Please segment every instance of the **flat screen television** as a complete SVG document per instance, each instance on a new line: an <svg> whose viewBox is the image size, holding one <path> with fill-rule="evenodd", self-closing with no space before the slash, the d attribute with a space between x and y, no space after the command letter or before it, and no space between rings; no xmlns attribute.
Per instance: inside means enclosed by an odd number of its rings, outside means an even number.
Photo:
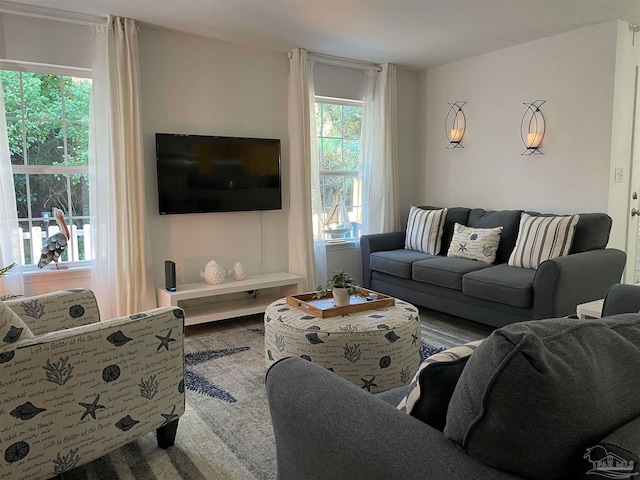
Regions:
<svg viewBox="0 0 640 480"><path fill-rule="evenodd" d="M280 139L249 138L156 133L156 149L159 208L159 214L175 214L264 210L281 209Z"/></svg>

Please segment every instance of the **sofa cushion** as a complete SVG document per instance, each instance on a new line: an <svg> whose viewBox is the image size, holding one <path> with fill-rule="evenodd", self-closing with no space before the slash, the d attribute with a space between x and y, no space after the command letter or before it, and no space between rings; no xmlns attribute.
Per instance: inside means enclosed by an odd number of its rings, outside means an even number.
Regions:
<svg viewBox="0 0 640 480"><path fill-rule="evenodd" d="M499 227L487 229L475 228L469 227L456 223L454 230L454 235L447 253L447 257L462 258L479 261L481 262L491 264L495 261L496 253L500 242L500 238L503 228Z"/></svg>
<svg viewBox="0 0 640 480"><path fill-rule="evenodd" d="M512 266L536 269L544 261L569 254L573 239L575 227L579 219L579 215L565 216L532 216L523 212L521 219L519 232L515 247L507 263Z"/></svg>
<svg viewBox="0 0 640 480"><path fill-rule="evenodd" d="M448 406L456 384L466 364L469 357L483 340L479 340L442 351L429 357L423 361L409 386L407 393L397 406L399 410L403 411L437 429L442 431L445 425Z"/></svg>
<svg viewBox="0 0 640 480"><path fill-rule="evenodd" d="M536 270L513 267L506 264L500 264L478 271L467 273L462 280L462 289L463 293L470 296L524 308L530 308L533 303L533 282Z"/></svg>
<svg viewBox="0 0 640 480"><path fill-rule="evenodd" d="M407 223L405 242L405 249L436 255L440 252L442 235L445 218L447 214L447 209L433 210L427 210L411 206Z"/></svg>
<svg viewBox="0 0 640 480"><path fill-rule="evenodd" d="M610 216L604 213L580 213L578 222L575 227L573 242L571 247L570 254L605 248L609 239L612 224L612 220ZM558 214L543 214L536 212L528 212L528 214L534 216L554 216Z"/></svg>
<svg viewBox="0 0 640 480"><path fill-rule="evenodd" d="M467 226L475 228L493 228L501 226L503 227L500 243L496 256L496 263L506 263L515 245L518 234L521 210L488 211L481 209L472 209L469 215L469 220Z"/></svg>
<svg viewBox="0 0 640 480"><path fill-rule="evenodd" d="M490 267L490 265L472 260L458 258L444 257L438 256L430 259L414 262L412 268L412 280L458 290L462 290L462 279L465 274Z"/></svg>
<svg viewBox="0 0 640 480"><path fill-rule="evenodd" d="M0 299L0 346L2 346L16 342L25 339L34 337L33 333L17 314L2 301Z"/></svg>
<svg viewBox="0 0 640 480"><path fill-rule="evenodd" d="M370 267L372 271L377 271L403 278L410 279L412 274L412 264L417 261L428 259L437 258L435 255L431 255L415 251L403 249L383 251L374 252L370 256Z"/></svg>
<svg viewBox="0 0 640 480"><path fill-rule="evenodd" d="M586 449L594 445L615 429L640 415L640 374L640 314L626 314L598 320L580 321L565 318L529 321L512 324L495 331L478 348L470 358L458 381L450 402L444 434L459 444L477 459L489 465L534 479L545 480L571 478L580 469Z"/></svg>
<svg viewBox="0 0 640 480"><path fill-rule="evenodd" d="M441 250L438 254L446 254L452 239L454 230L455 222L464 225L468 224L469 214L471 209L464 207L452 207L448 209L443 230L441 245ZM430 210L435 209L439 209L442 207L424 206L419 207L421 208Z"/></svg>

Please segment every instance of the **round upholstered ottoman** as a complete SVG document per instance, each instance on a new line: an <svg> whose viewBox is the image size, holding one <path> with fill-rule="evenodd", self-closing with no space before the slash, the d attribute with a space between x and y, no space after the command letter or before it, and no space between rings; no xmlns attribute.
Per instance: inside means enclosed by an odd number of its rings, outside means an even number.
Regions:
<svg viewBox="0 0 640 480"><path fill-rule="evenodd" d="M267 368L280 359L293 356L298 356L323 366L355 384L373 393L377 393L408 384L419 367L420 327L418 308L397 298L394 306L331 317L320 318L287 304L284 298L271 303L265 311L265 355Z"/></svg>

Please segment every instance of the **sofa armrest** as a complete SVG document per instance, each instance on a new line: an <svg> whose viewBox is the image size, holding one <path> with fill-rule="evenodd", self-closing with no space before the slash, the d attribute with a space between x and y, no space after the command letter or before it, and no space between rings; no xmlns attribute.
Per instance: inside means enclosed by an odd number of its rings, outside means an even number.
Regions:
<svg viewBox="0 0 640 480"><path fill-rule="evenodd" d="M90 289L74 289L55 292L36 296L19 298L5 302L25 323L35 336L50 332L72 328L94 323L101 322L96 298Z"/></svg>
<svg viewBox="0 0 640 480"><path fill-rule="evenodd" d="M612 453L627 464L617 466L620 468L618 477L608 477L611 478L637 478L640 473L640 416L620 427L597 444L589 447L583 457L585 460L585 464L592 468L598 478L598 467L595 461L602 459ZM606 472L602 470L602 479ZM585 478L591 478L591 475L586 475Z"/></svg>
<svg viewBox="0 0 640 480"><path fill-rule="evenodd" d="M378 251L393 250L404 248L405 242L405 236L406 232L394 232L377 234L365 235L360 238L360 244L362 259L362 271L363 287L370 288L371 282L371 278L370 257L371 253Z"/></svg>
<svg viewBox="0 0 640 480"><path fill-rule="evenodd" d="M2 463L2 478L50 478L70 467L85 464L147 433L162 427L177 419L185 410L184 381L184 312L176 307L165 307L117 319L46 334L0 347L0 365L3 373L0 379L0 415L4 440L12 439L2 449L14 445L9 463Z"/></svg>
<svg viewBox="0 0 640 480"><path fill-rule="evenodd" d="M600 249L563 256L542 262L537 271L534 278L534 300L533 319L558 317L576 313L576 305L599 299L603 299L610 286L619 282L625 265L626 255L623 251L616 249Z"/></svg>
<svg viewBox="0 0 640 480"><path fill-rule="evenodd" d="M603 306L602 315L603 317L625 313L636 313L640 311L640 287L636 285L614 284L608 291L605 297Z"/></svg>
<svg viewBox="0 0 640 480"><path fill-rule="evenodd" d="M268 371L266 379L267 394L276 440L278 479L290 479L321 480L334 479L367 480L408 479L518 479L522 477L496 470L476 460L438 431L388 404L320 366L296 357L278 361Z"/></svg>

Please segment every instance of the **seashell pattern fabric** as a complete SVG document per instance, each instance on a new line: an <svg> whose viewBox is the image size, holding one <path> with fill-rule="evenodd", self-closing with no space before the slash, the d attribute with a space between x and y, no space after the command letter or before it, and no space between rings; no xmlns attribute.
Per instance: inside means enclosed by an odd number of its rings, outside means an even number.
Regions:
<svg viewBox="0 0 640 480"><path fill-rule="evenodd" d="M265 311L265 358L267 368L280 359L293 356L298 356L323 366L371 393L377 393L408 384L419 368L420 325L418 308L397 298L394 306L331 317L320 318L287 304L284 298L270 304Z"/></svg>
<svg viewBox="0 0 640 480"><path fill-rule="evenodd" d="M22 339L31 338L34 336L32 332L19 316L4 303L5 302L0 301L0 349L3 346L13 344Z"/></svg>
<svg viewBox="0 0 640 480"><path fill-rule="evenodd" d="M45 333L0 346L0 426L0 479L17 479L30 480L50 478L96 459L178 418L185 409L183 336L184 326L184 311L175 307L166 307L147 311L144 315L133 315L99 323L93 295L90 291L58 292L58 303L52 295L20 299L30 308L16 307L31 313L25 317L26 322L34 321L39 332L43 329L42 321L51 312L52 323L59 329L62 315L72 324L81 318L82 325L69 329ZM87 303L81 302L78 295L86 297ZM44 311L33 305L45 305Z"/></svg>
<svg viewBox="0 0 640 480"><path fill-rule="evenodd" d="M34 335L72 328L100 321L97 301L92 291L88 289L81 288L61 291L25 298L18 298L7 301L6 305L14 311L27 325Z"/></svg>

